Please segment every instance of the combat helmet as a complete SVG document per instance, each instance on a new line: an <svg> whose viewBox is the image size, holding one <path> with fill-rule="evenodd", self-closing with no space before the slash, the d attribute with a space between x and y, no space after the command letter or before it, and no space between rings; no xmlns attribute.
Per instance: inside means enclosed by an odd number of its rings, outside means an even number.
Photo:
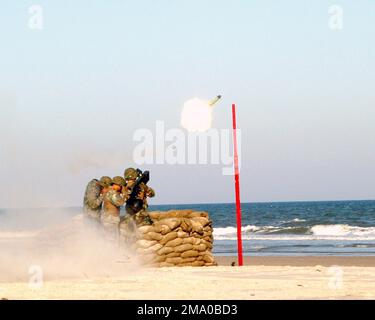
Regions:
<svg viewBox="0 0 375 320"><path fill-rule="evenodd" d="M104 176L100 179L99 184L103 187L108 187L112 184L112 180L111 178L107 176Z"/></svg>
<svg viewBox="0 0 375 320"><path fill-rule="evenodd" d="M127 168L124 173L125 180L135 180L137 178L138 174L137 170L133 168Z"/></svg>
<svg viewBox="0 0 375 320"><path fill-rule="evenodd" d="M125 186L126 183L123 177L119 176L117 176L112 179L112 184L120 185L121 186Z"/></svg>

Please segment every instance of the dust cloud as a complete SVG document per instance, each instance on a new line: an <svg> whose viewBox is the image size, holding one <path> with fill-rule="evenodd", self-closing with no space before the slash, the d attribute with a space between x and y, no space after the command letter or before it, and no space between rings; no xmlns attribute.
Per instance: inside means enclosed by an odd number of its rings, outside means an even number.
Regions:
<svg viewBox="0 0 375 320"><path fill-rule="evenodd" d="M54 211L55 221L51 221L51 215L47 225L41 227L40 221L32 225L34 213L30 216L28 211L15 213L11 219L12 229L6 229L4 224L10 215L0 211L0 282L28 282L34 270L40 269L43 273L43 281L62 279L105 277L121 276L131 272L139 271L141 265L135 256L131 254L125 246L109 239L99 224L90 221L81 214L71 217L67 217L65 212L59 212L57 208ZM30 221L30 228L25 228L24 220ZM23 222L17 222L22 217Z"/></svg>

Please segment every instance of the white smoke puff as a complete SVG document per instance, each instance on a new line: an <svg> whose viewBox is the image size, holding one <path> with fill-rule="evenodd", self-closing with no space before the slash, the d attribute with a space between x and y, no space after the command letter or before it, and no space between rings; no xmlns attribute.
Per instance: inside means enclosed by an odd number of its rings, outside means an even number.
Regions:
<svg viewBox="0 0 375 320"><path fill-rule="evenodd" d="M210 106L209 101L196 98L194 98L187 101L184 105L181 116L181 125L186 129L191 132L203 132L208 130L211 128L212 120L212 106Z"/></svg>

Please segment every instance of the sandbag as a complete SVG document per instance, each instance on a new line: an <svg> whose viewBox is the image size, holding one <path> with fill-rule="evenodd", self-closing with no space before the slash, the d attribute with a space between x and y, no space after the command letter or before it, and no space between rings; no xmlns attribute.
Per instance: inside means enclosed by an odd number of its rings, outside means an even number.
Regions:
<svg viewBox="0 0 375 320"><path fill-rule="evenodd" d="M162 233L160 234L164 235L168 233L172 231L171 230L167 225L154 224L153 229L154 227L153 231L157 233Z"/></svg>
<svg viewBox="0 0 375 320"><path fill-rule="evenodd" d="M129 242L130 247L134 242L136 252L141 255L141 259L145 264L160 267L185 266L210 266L215 265L214 258L211 253L213 238L212 222L207 213L203 212L188 210L171 210L167 212L154 211L149 213L150 218L155 222L152 226L143 226L138 228L138 232L134 232L133 240ZM124 229L122 233L124 238L130 235Z"/></svg>
<svg viewBox="0 0 375 320"><path fill-rule="evenodd" d="M165 236L164 235L160 241L160 244L164 245L165 244L170 241L176 239L178 236L177 232L169 232L171 233L167 233Z"/></svg>
<svg viewBox="0 0 375 320"><path fill-rule="evenodd" d="M179 238L175 238L175 239L170 241L165 244L166 247L175 247L182 244L183 240L184 239Z"/></svg>
<svg viewBox="0 0 375 320"><path fill-rule="evenodd" d="M180 257L168 257L165 262L174 264L178 264L182 262L182 258Z"/></svg>
<svg viewBox="0 0 375 320"><path fill-rule="evenodd" d="M180 226L181 226L182 231L189 233L190 233L190 232L192 228L192 226L190 220L186 219L182 219L181 222Z"/></svg>
<svg viewBox="0 0 375 320"><path fill-rule="evenodd" d="M184 238L183 240L183 244L194 244L195 242L195 238L193 237L187 237L189 238Z"/></svg>
<svg viewBox="0 0 375 320"><path fill-rule="evenodd" d="M150 240L154 240L158 241L162 240L163 237L161 233L152 232L148 232L148 233L143 234L143 239Z"/></svg>
<svg viewBox="0 0 375 320"><path fill-rule="evenodd" d="M147 233L154 231L154 227L152 226L142 226L138 228L138 232L142 234ZM120 227L121 229L121 224Z"/></svg>
<svg viewBox="0 0 375 320"><path fill-rule="evenodd" d="M177 252L172 252L166 255L167 258L172 257L180 257L181 255L181 253Z"/></svg>
<svg viewBox="0 0 375 320"><path fill-rule="evenodd" d="M207 249L206 245L202 243L198 245L195 245L193 246L193 250L200 251L206 251Z"/></svg>
<svg viewBox="0 0 375 320"><path fill-rule="evenodd" d="M160 213L162 214L156 215L155 214L156 219L160 219L171 218L190 218L190 214L194 211L190 209L185 209L187 210L172 210L165 212Z"/></svg>
<svg viewBox="0 0 375 320"><path fill-rule="evenodd" d="M151 247L150 247L147 249L145 250L151 250L149 251L155 252L162 248L163 246L161 244L157 243L156 244Z"/></svg>
<svg viewBox="0 0 375 320"><path fill-rule="evenodd" d="M164 215L164 213L160 211L151 211L153 212L149 212L149 216L152 220L156 220L160 219L160 217Z"/></svg>
<svg viewBox="0 0 375 320"><path fill-rule="evenodd" d="M206 231L203 233L203 237L210 236L208 237L212 236L212 231Z"/></svg>
<svg viewBox="0 0 375 320"><path fill-rule="evenodd" d="M202 224L202 227L205 227L211 223L211 222L208 218L202 217L196 217L192 218L192 221L198 222L201 226Z"/></svg>
<svg viewBox="0 0 375 320"><path fill-rule="evenodd" d="M203 256L203 261L207 263L213 263L214 261L214 259L212 255L211 254L207 254Z"/></svg>
<svg viewBox="0 0 375 320"><path fill-rule="evenodd" d="M171 217L182 218L189 218L190 213L191 213L194 211L190 209L185 209L187 210L180 210L172 212L170 214Z"/></svg>
<svg viewBox="0 0 375 320"><path fill-rule="evenodd" d="M203 243L204 240L201 239L196 237L192 237L193 241L193 245L198 245L202 243Z"/></svg>
<svg viewBox="0 0 375 320"><path fill-rule="evenodd" d="M181 252L181 256L182 258L197 257L199 254L199 252L194 250L188 250L190 251L186 251L182 253Z"/></svg>
<svg viewBox="0 0 375 320"><path fill-rule="evenodd" d="M189 258L183 258L181 263L190 263L195 261L197 259L195 257L191 257Z"/></svg>
<svg viewBox="0 0 375 320"><path fill-rule="evenodd" d="M202 238L204 239L204 240L208 242L212 242L213 240L211 236L206 236Z"/></svg>
<svg viewBox="0 0 375 320"><path fill-rule="evenodd" d="M176 217L183 218L189 218L191 213L194 211L190 209L184 209L186 210L182 210L178 211Z"/></svg>
<svg viewBox="0 0 375 320"><path fill-rule="evenodd" d="M202 243L206 245L208 249L212 249L213 247L212 243L209 241L205 241L207 240L202 239Z"/></svg>
<svg viewBox="0 0 375 320"><path fill-rule="evenodd" d="M158 241L142 240L137 240L136 243L136 245L140 248L146 249L156 244L157 242Z"/></svg>
<svg viewBox="0 0 375 320"><path fill-rule="evenodd" d="M157 255L157 257L156 255L152 261L158 263L163 262L165 261L167 257L164 255Z"/></svg>
<svg viewBox="0 0 375 320"><path fill-rule="evenodd" d="M175 252L183 252L188 251L193 249L193 245L191 244L181 244L183 245L176 246L174 249Z"/></svg>
<svg viewBox="0 0 375 320"><path fill-rule="evenodd" d="M140 254L154 253L163 247L162 245L157 243L157 244L154 245L148 248L139 248L135 251Z"/></svg>
<svg viewBox="0 0 375 320"><path fill-rule="evenodd" d="M196 233L202 235L204 234L203 227L199 222L192 220L190 221L191 227L191 233ZM209 235L208 233L207 235Z"/></svg>
<svg viewBox="0 0 375 320"><path fill-rule="evenodd" d="M164 211L162 215L158 218L161 219L175 218L175 214L176 210L170 210L168 211Z"/></svg>
<svg viewBox="0 0 375 320"><path fill-rule="evenodd" d="M161 255L166 255L175 251L174 250L172 247L166 247L164 246L156 252L158 253L156 254Z"/></svg>
<svg viewBox="0 0 375 320"><path fill-rule="evenodd" d="M177 234L179 238L187 238L189 237L189 233L185 232L181 230L179 230L178 232L177 230ZM179 229L178 227L176 230Z"/></svg>
<svg viewBox="0 0 375 320"><path fill-rule="evenodd" d="M164 211L164 215L163 213L162 219L173 218L177 217L176 216L176 212L179 210L175 210L171 209L173 210Z"/></svg>
<svg viewBox="0 0 375 320"><path fill-rule="evenodd" d="M168 219L163 219L158 221L156 224L157 225L166 225L168 226L170 230L174 230L175 228L179 227L181 223L181 219L175 218L166 218Z"/></svg>
<svg viewBox="0 0 375 320"><path fill-rule="evenodd" d="M195 211L189 214L189 218L202 217L207 218L209 217L207 212L199 211Z"/></svg>

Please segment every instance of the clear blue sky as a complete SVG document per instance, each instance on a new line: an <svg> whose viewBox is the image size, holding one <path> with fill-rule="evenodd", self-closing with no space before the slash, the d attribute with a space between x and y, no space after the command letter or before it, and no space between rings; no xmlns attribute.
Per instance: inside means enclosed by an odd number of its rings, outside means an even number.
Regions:
<svg viewBox="0 0 375 320"><path fill-rule="evenodd" d="M239 124L243 132L241 185L243 201L327 200L334 199L375 199L375 1L354 1L213 1L150 1L18 1L2 0L0 14L0 166L0 207L24 206L79 205L86 182L94 176L122 174L124 168L131 163L134 144L132 134L138 127L153 128L156 120L165 120L168 127L178 127L182 103L192 97L210 98L220 93L224 98L215 111L214 127L230 128L230 105L232 101L238 104ZM152 184L159 195L152 203L232 202L234 194L231 177L221 176L221 166L150 166L152 173ZM344 29L336 32L328 28L329 6L339 4L344 10ZM43 7L44 29L40 31L28 29L29 7L35 3Z"/></svg>

